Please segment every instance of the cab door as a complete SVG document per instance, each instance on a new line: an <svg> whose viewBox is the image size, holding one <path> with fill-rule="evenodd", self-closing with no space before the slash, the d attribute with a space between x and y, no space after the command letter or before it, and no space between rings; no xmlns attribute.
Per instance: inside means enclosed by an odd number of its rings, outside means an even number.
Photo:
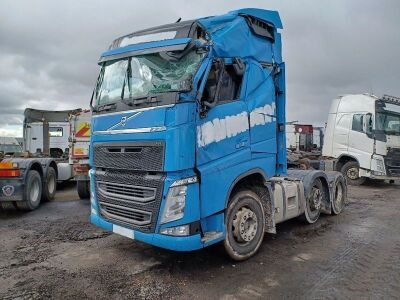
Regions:
<svg viewBox="0 0 400 300"><path fill-rule="evenodd" d="M249 146L250 142L249 129L249 117L246 104L241 94L244 94L242 85L243 75L237 75L234 68L232 60L220 60L213 63L209 72L202 95L201 103L203 103L203 108L199 115L197 125L197 165L200 166L210 163L222 158L229 161L231 155L242 156L241 160L245 159L249 159Z"/></svg>
<svg viewBox="0 0 400 300"><path fill-rule="evenodd" d="M365 132L367 115L363 113L356 113L352 115L351 128L349 132L348 145L348 153L357 159L359 163L361 168L370 169L371 157L373 153L374 146L374 142L373 138L368 136L366 132Z"/></svg>
<svg viewBox="0 0 400 300"><path fill-rule="evenodd" d="M208 74L205 78L196 126L197 141L196 146L196 166L201 176L200 194L201 200L201 217L208 216L216 213L225 208L226 196L231 185L243 170L244 163L251 160L249 124L249 114L244 99L244 88L243 81L245 65L240 66L243 70L239 72L232 59L221 59L213 62Z"/></svg>

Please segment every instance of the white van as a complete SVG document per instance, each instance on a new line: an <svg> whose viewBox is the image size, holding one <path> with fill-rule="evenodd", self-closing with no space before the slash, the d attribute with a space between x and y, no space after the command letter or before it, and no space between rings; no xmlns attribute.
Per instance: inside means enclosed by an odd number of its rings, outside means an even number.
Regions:
<svg viewBox="0 0 400 300"><path fill-rule="evenodd" d="M333 101L330 110L325 135L322 154L325 158L333 158L337 159L335 168L343 173L350 184L357 185L362 184L367 178L387 180L391 180L400 179L400 98L386 95L380 98L373 95L363 94L341 96Z"/></svg>

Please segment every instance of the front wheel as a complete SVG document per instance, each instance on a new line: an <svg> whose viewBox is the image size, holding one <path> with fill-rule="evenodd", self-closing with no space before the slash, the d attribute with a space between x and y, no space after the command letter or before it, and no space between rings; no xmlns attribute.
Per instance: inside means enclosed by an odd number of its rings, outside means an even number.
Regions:
<svg viewBox="0 0 400 300"><path fill-rule="evenodd" d="M260 197L252 191L248 190L236 193L231 199L228 205L225 216L226 236L224 242L224 246L227 253L233 260L240 261L246 260L255 254L261 245L264 237L265 223L265 216Z"/></svg>
<svg viewBox="0 0 400 300"><path fill-rule="evenodd" d="M345 177L347 181L350 185L361 185L365 183L366 179L365 177L360 177L359 174L359 166L358 162L354 161L349 161L342 166L341 171L341 172Z"/></svg>

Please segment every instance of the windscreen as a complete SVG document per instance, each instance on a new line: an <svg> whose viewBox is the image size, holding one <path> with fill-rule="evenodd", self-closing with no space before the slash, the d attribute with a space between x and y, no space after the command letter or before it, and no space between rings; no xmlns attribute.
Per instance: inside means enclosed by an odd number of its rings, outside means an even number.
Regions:
<svg viewBox="0 0 400 300"><path fill-rule="evenodd" d="M0 144L0 152L7 153L15 153L22 152L22 148L18 145L10 144Z"/></svg>
<svg viewBox="0 0 400 300"><path fill-rule="evenodd" d="M189 90L191 85L191 81L201 62L203 55L193 50L182 57L176 59L164 52L141 55L105 62L102 67L95 92L95 106L112 103L127 99L134 99L147 97L156 94L167 92Z"/></svg>
<svg viewBox="0 0 400 300"><path fill-rule="evenodd" d="M377 130L382 132L386 134L387 135L400 135L400 114L393 113L387 112L378 112L377 115L376 126Z"/></svg>

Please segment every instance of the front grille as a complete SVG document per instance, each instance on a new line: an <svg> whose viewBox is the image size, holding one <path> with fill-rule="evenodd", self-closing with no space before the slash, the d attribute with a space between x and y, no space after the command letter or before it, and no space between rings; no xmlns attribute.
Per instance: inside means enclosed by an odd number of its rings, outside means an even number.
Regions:
<svg viewBox="0 0 400 300"><path fill-rule="evenodd" d="M143 232L154 232L155 226L157 221L162 195L164 179L165 177L163 173L116 170L108 170L104 171L95 171L96 187L96 192L101 214L104 218L118 224L124 225Z"/></svg>
<svg viewBox="0 0 400 300"><path fill-rule="evenodd" d="M130 170L162 171L164 163L164 143L159 141L149 142L133 142L117 143L119 142L111 143L98 143L94 145L94 157L93 161L96 168L106 168Z"/></svg>
<svg viewBox="0 0 400 300"><path fill-rule="evenodd" d="M385 165L388 177L389 176L400 176L400 149L390 148L388 151L387 155L385 158Z"/></svg>
<svg viewBox="0 0 400 300"><path fill-rule="evenodd" d="M124 184L108 182L97 182L98 186L98 191L103 195L110 198L119 199L125 201L150 202L149 201L155 200L156 194L156 188L151 188L140 186L136 186Z"/></svg>

